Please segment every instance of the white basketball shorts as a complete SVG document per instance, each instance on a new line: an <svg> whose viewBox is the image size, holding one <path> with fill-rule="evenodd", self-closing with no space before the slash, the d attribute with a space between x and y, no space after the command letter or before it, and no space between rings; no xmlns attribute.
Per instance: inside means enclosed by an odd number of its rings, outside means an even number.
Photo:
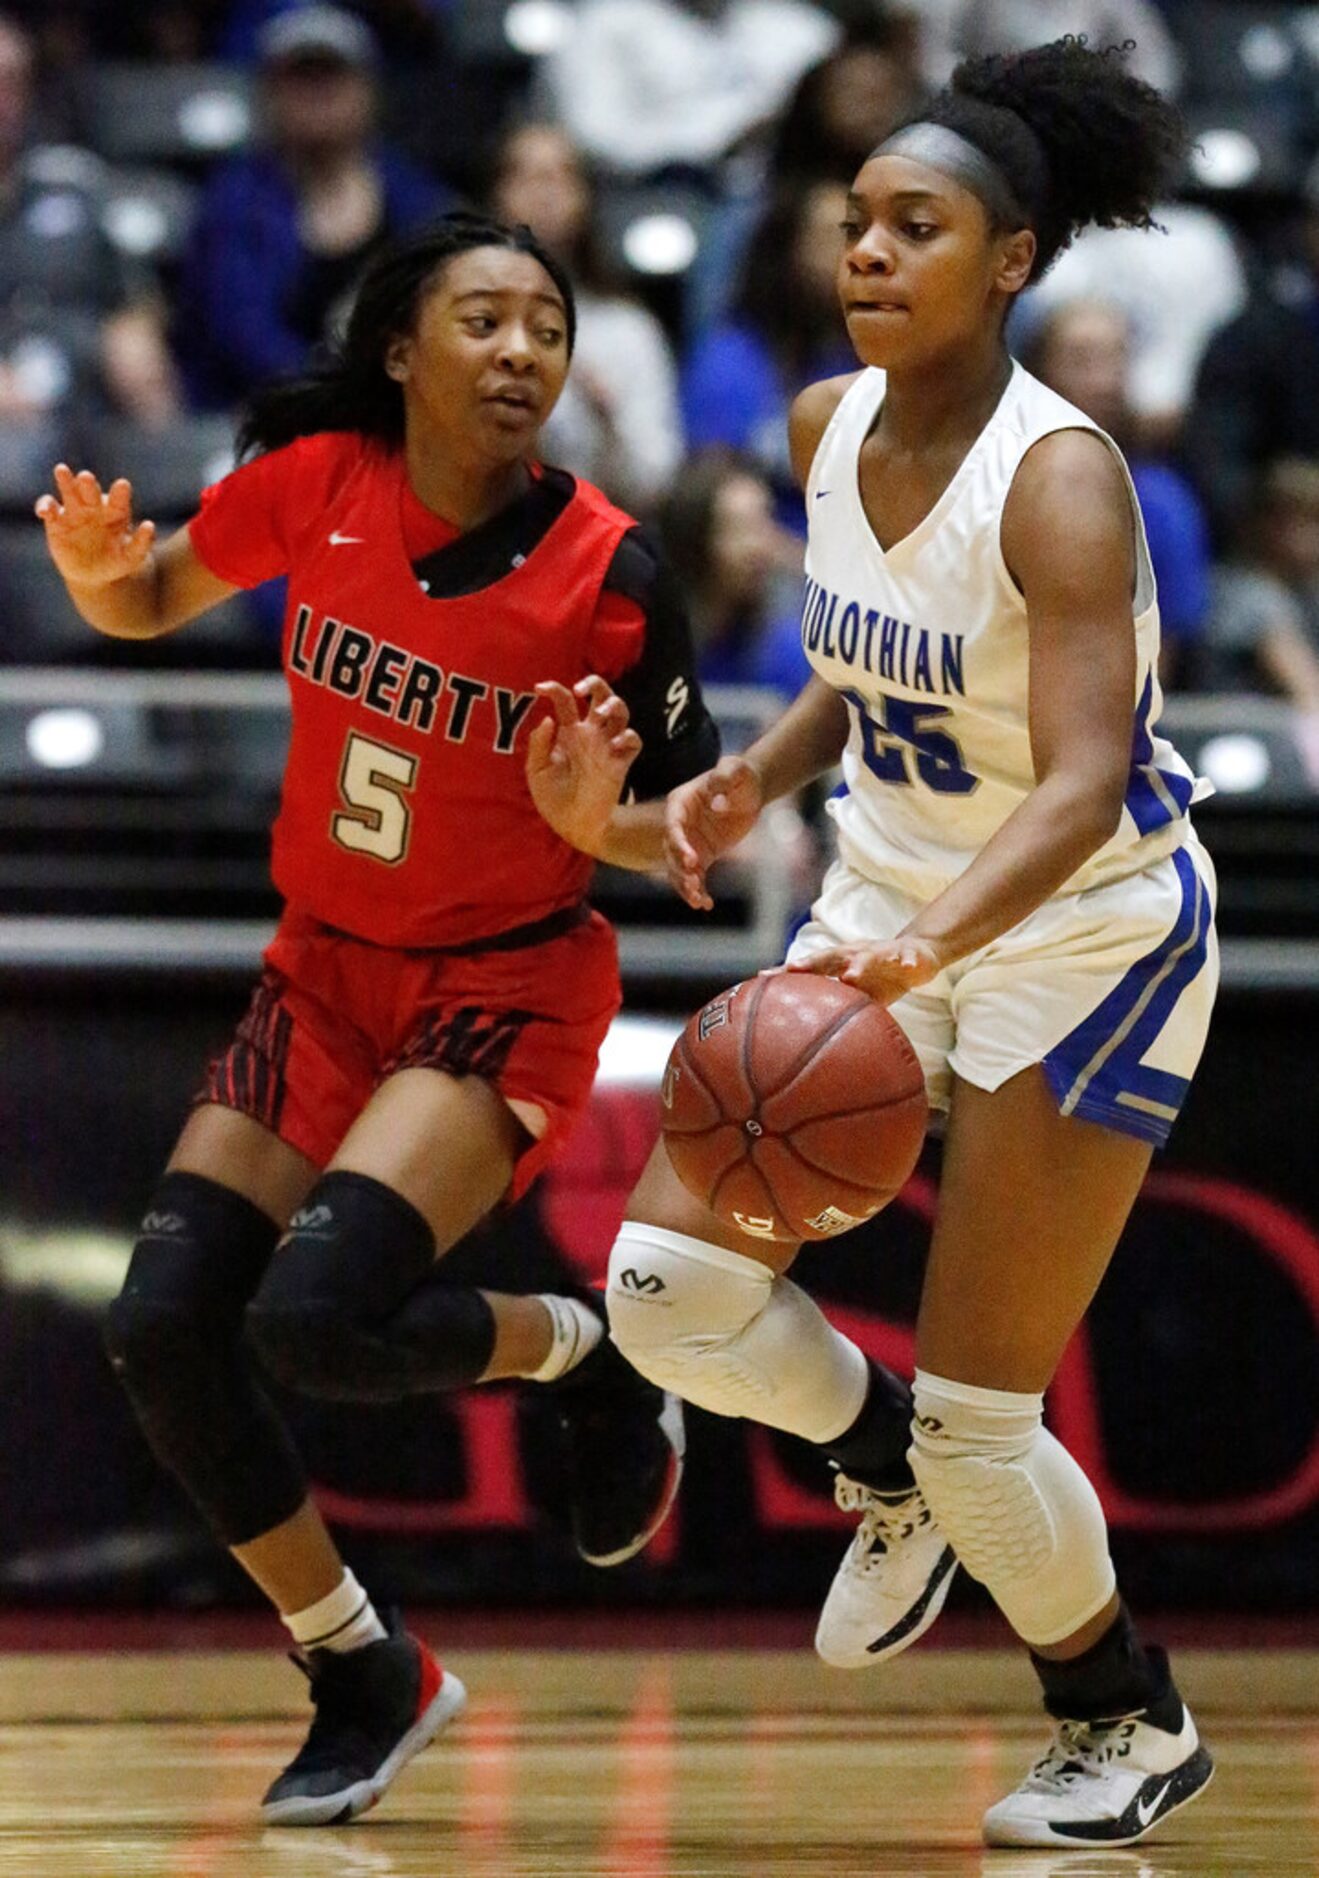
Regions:
<svg viewBox="0 0 1319 1878"><path fill-rule="evenodd" d="M959 961L890 1007L920 1057L932 1108L947 1111L954 1074L990 1093L1030 1064L1042 1064L1062 1110L1163 1146L1181 1107L1204 1045L1218 978L1218 953L1213 921L1215 877L1207 852L1193 836L1180 848L1136 875L1077 893L1055 896L1001 937ZM839 945L892 938L920 911L921 901L836 861L827 872L819 897L786 954L794 962Z"/></svg>

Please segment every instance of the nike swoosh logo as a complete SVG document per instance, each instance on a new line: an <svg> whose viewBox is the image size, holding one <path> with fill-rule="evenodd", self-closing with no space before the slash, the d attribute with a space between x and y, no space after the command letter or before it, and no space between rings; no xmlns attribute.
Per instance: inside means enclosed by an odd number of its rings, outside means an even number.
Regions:
<svg viewBox="0 0 1319 1878"><path fill-rule="evenodd" d="M336 531L330 534L328 538L331 545L346 545L353 544L362 545L365 538L353 537L341 534Z"/></svg>
<svg viewBox="0 0 1319 1878"><path fill-rule="evenodd" d="M1136 1813L1142 1827L1147 1826L1152 1820L1172 1783L1168 1779L1148 1803L1137 1798Z"/></svg>
<svg viewBox="0 0 1319 1878"><path fill-rule="evenodd" d="M819 491L815 491L815 499L818 500L826 497L831 494L831 490Z"/></svg>

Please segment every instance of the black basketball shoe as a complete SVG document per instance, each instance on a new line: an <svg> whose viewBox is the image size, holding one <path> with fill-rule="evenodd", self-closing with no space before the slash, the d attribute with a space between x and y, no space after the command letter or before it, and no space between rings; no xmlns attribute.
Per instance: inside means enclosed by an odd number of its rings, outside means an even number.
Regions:
<svg viewBox="0 0 1319 1878"><path fill-rule="evenodd" d="M684 1418L679 1398L644 1379L606 1337L562 1380L543 1386L544 1394L551 1399L558 1425L558 1459L566 1479L568 1508L576 1550L589 1562L602 1568L620 1564L641 1551L662 1525L678 1492L685 1448ZM603 1302L593 1293L588 1302L603 1315Z"/></svg>
<svg viewBox="0 0 1319 1878"><path fill-rule="evenodd" d="M315 1714L304 1746L266 1792L261 1809L264 1822L275 1827L344 1824L376 1805L399 1771L466 1706L466 1688L451 1672L446 1672L424 1644L398 1627L386 1638L344 1654L320 1650L293 1659L308 1677Z"/></svg>

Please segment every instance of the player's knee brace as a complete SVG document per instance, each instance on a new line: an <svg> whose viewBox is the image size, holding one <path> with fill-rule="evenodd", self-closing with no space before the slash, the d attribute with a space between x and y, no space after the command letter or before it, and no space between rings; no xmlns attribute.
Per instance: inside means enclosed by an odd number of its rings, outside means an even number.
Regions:
<svg viewBox="0 0 1319 1878"><path fill-rule="evenodd" d="M435 1272L435 1239L428 1222L410 1203L382 1182L358 1173L335 1169L317 1183L290 1225L247 1312L247 1335L267 1370L288 1388L328 1400L391 1401L413 1393L453 1389L476 1381L489 1366L495 1343L495 1320L487 1299L475 1289L446 1284Z"/></svg>
<svg viewBox="0 0 1319 1878"><path fill-rule="evenodd" d="M1029 1643L1045 1647L1071 1636L1103 1608L1116 1589L1104 1518L1097 1495L1079 1465L1042 1425L1042 1395L1002 1392L950 1381L916 1370L911 1464L931 1511L968 1572L986 1586L1018 1634Z"/></svg>
<svg viewBox="0 0 1319 1878"><path fill-rule="evenodd" d="M122 1291L110 1308L106 1328L107 1351L157 1459L178 1478L223 1544L243 1544L292 1517L306 1496L306 1479L288 1433L255 1381L241 1339L243 1311L273 1251L279 1229L260 1209L233 1191L199 1175L174 1171L163 1178L145 1215Z"/></svg>
<svg viewBox="0 0 1319 1878"><path fill-rule="evenodd" d="M717 1414L751 1419L824 1443L852 1426L866 1398L870 1378L863 1354L835 1330L801 1288L752 1259L694 1238L637 1222L624 1222L610 1260L607 1297L612 1339L636 1369L650 1380Z"/></svg>

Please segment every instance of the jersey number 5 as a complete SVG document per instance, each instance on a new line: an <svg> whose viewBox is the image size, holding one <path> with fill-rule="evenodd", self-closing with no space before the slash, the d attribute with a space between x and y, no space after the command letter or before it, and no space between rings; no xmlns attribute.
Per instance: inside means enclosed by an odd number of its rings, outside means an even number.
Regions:
<svg viewBox="0 0 1319 1878"><path fill-rule="evenodd" d="M965 767L959 745L949 732L930 728L930 721L946 715L950 707L937 705L917 706L904 699L884 695L871 706L857 692L843 694L858 716L864 764L882 782L911 786L913 779L910 766L913 759L917 778L938 793L971 794L981 780Z"/></svg>
<svg viewBox="0 0 1319 1878"><path fill-rule="evenodd" d="M339 845L391 865L399 863L407 853L413 812L405 796L414 787L420 759L352 731L347 737L339 781L340 794L347 807L331 817L331 836Z"/></svg>

